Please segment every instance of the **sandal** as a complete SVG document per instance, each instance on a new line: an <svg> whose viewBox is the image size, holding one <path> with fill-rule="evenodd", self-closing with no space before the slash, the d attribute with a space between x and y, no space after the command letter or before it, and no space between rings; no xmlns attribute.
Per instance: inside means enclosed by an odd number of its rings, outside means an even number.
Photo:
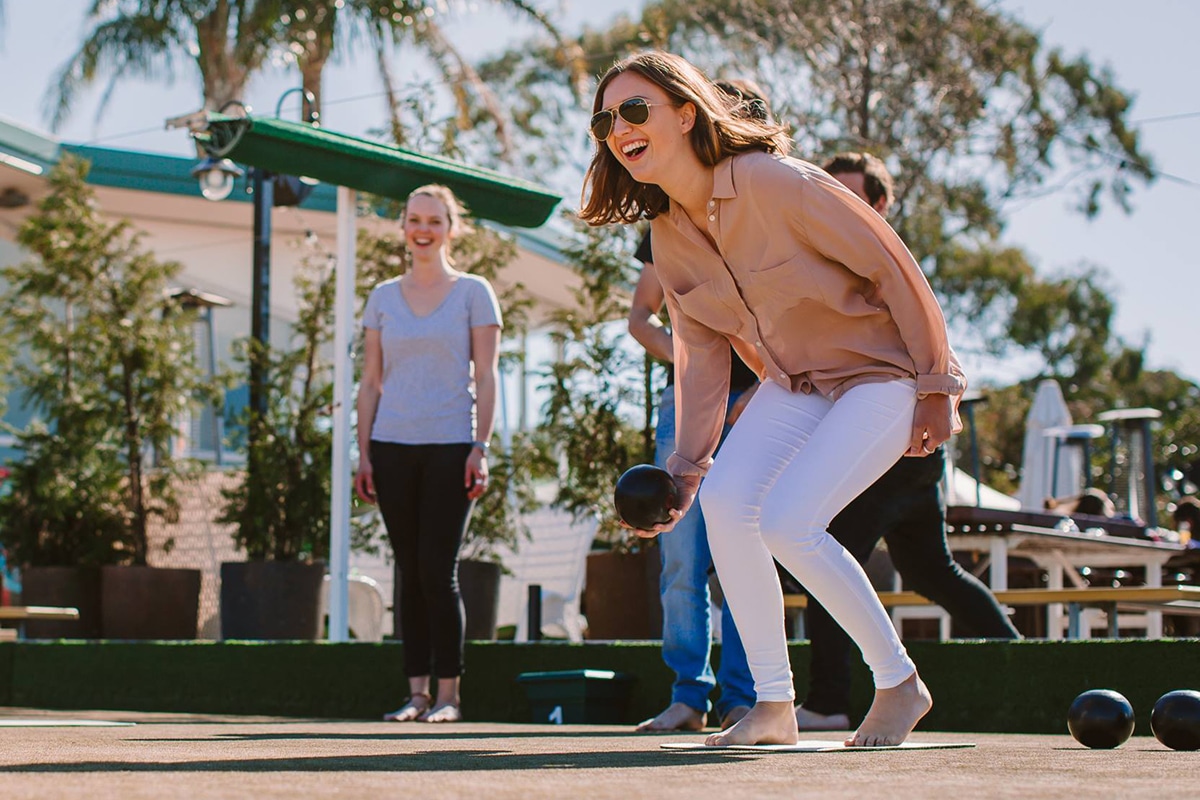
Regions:
<svg viewBox="0 0 1200 800"><path fill-rule="evenodd" d="M430 708L419 717L419 721L433 723L448 723L461 722L463 718L461 711L457 705L447 703L447 704Z"/></svg>
<svg viewBox="0 0 1200 800"><path fill-rule="evenodd" d="M386 714L382 717L385 721L396 722L407 722L421 720L431 711L432 697L429 693L414 693L400 709Z"/></svg>

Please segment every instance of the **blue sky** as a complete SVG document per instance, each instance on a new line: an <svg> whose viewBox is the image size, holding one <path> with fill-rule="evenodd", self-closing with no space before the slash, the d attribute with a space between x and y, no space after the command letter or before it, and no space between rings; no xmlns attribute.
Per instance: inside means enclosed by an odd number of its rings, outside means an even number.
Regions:
<svg viewBox="0 0 1200 800"><path fill-rule="evenodd" d="M1066 195L1044 197L1014 210L1006 232L1006 240L1029 250L1038 269L1048 275L1086 263L1104 268L1118 305L1117 332L1132 343L1149 342L1150 366L1175 369L1194 380L1200 380L1200 357L1191 304L1200 298L1200 262L1193 234L1200 200L1200 97L1195 91L1194 34L1200 27L1200 3L1184 0L999 0L994 4L1043 32L1046 43L1060 46L1069 54L1088 53L1094 64L1109 66L1118 85L1137 95L1131 119L1142 120L1143 143L1165 176L1133 197L1134 213L1128 216L1110 208L1090 222L1071 212ZM43 94L53 74L78 44L87 0L18 0L6 4L0 60L0 117L44 131ZM90 91L60 135L63 140L187 155L191 150L185 135L162 130L163 119L198 107L193 81L185 66L173 87L135 82L120 83L105 117L96 123L94 111L101 89ZM384 114L370 57L346 62L331 70L324 91L326 126L358 135L380 124ZM477 1L479 9L445 25L461 48L476 54L496 51L534 29ZM583 23L600 26L617 13L641 8L642 0L544 0L537 5L557 14L565 30L576 31ZM261 111L273 111L277 97L296 80L281 69L259 78L250 87L247 100ZM1019 361L999 363L966 358L972 377L1005 381L1027 374L1027 365ZM393 66L401 81L420 66L400 61Z"/></svg>

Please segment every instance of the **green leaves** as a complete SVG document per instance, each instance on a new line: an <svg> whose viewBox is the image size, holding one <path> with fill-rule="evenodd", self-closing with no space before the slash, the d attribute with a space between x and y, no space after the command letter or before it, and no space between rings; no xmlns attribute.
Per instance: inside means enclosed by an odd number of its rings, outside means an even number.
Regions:
<svg viewBox="0 0 1200 800"><path fill-rule="evenodd" d="M553 504L570 512L577 518L592 517L599 520L598 539L618 547L627 541L627 532L619 526L612 500L616 480L625 469L645 459L643 432L628 422L629 413L643 404L642 375L643 359L625 344L625 309L621 295L633 284L630 232L619 228L589 228L579 225L582 244L566 252L582 278L581 285L574 290L576 306L554 314L551 336L560 354L547 370L542 388L549 393L535 437L559 459L559 489Z"/></svg>
<svg viewBox="0 0 1200 800"><path fill-rule="evenodd" d="M22 350L13 375L38 418L28 430L15 432L25 458L13 466L13 492L0 501L0 531L17 560L36 565L131 562L145 565L148 553L146 530L150 515L169 513L175 505L172 479L186 469L170 455L176 419L193 402L212 393L195 364L192 331L193 315L174 306L165 293L181 266L159 261L141 248L139 236L124 222L110 223L102 217L85 182L87 164L65 156L50 176L51 191L19 231L18 241L34 258L1 271L7 289L0 298L5 339Z"/></svg>
<svg viewBox="0 0 1200 800"><path fill-rule="evenodd" d="M328 258L315 254L303 260L294 282L299 306L288 347L274 347L248 338L239 342L236 360L242 373L254 361L262 367L265 411L261 416L248 407L242 417L249 429L246 469L239 484L222 492L226 503L219 521L236 525L234 540L252 560L327 559L329 552L332 445L331 411L333 392L333 365L327 354L334 332L335 271Z"/></svg>

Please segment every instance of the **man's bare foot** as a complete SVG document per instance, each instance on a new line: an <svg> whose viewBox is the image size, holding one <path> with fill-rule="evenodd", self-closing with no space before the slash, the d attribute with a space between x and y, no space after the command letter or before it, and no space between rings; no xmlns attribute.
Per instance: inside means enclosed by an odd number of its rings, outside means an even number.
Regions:
<svg viewBox="0 0 1200 800"><path fill-rule="evenodd" d="M800 731L840 731L851 730L848 714L833 714L827 715L818 713L805 708L801 705L796 705L795 712L797 726Z"/></svg>
<svg viewBox="0 0 1200 800"><path fill-rule="evenodd" d="M383 717L384 721L401 722L416 721L429 711L432 701L431 695L424 693L414 693L399 710L387 713Z"/></svg>
<svg viewBox="0 0 1200 800"><path fill-rule="evenodd" d="M848 746L887 746L902 744L920 719L928 713L933 704L932 697L925 685L915 673L899 685L889 689L877 689L871 708L856 732L844 742Z"/></svg>
<svg viewBox="0 0 1200 800"><path fill-rule="evenodd" d="M722 730L727 730L746 716L750 710L749 706L740 705L732 707L722 718L720 726Z"/></svg>
<svg viewBox="0 0 1200 800"><path fill-rule="evenodd" d="M792 703L788 701L776 702L761 702L756 703L742 719L726 731L710 735L704 744L711 746L761 744L795 744L799 740Z"/></svg>
<svg viewBox="0 0 1200 800"><path fill-rule="evenodd" d="M436 705L419 718L421 722L436 723L444 723L461 722L463 718L460 710L458 706L447 702L446 704Z"/></svg>
<svg viewBox="0 0 1200 800"><path fill-rule="evenodd" d="M696 731L702 730L706 724L706 714L691 707L681 702L674 702L655 717L645 720L636 727L637 732Z"/></svg>

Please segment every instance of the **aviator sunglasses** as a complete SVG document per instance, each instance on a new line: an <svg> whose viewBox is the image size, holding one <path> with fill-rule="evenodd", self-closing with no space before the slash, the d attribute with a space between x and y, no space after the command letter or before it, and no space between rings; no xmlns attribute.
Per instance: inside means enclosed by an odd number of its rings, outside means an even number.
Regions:
<svg viewBox="0 0 1200 800"><path fill-rule="evenodd" d="M614 108L605 109L598 112L592 116L589 125L592 136L598 141L605 141L611 133L618 113L624 121L631 125L638 126L644 125L647 121L649 116L649 109L653 106L671 105L663 103L650 103L645 98L635 97L624 101Z"/></svg>

